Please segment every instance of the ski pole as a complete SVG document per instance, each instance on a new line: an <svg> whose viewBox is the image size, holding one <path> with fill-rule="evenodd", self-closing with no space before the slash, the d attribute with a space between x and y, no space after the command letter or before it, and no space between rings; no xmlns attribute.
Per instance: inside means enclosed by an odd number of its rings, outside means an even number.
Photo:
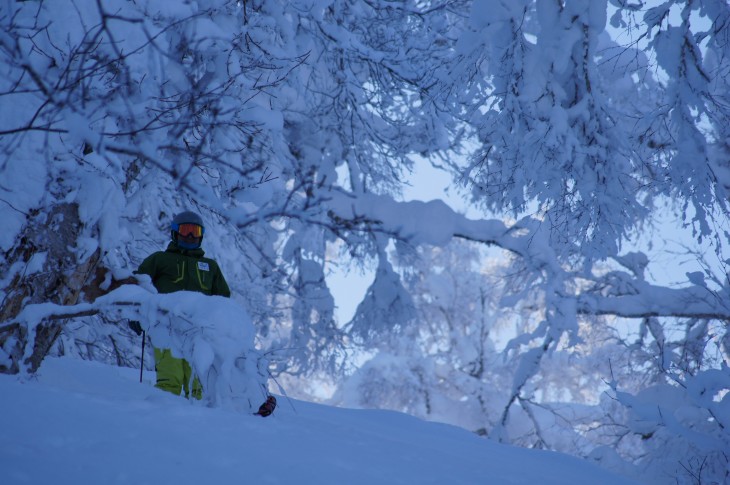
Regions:
<svg viewBox="0 0 730 485"><path fill-rule="evenodd" d="M142 334L142 348L141 355L140 376L140 383L144 382L143 381L143 377L144 361L145 347L146 333L143 329Z"/></svg>

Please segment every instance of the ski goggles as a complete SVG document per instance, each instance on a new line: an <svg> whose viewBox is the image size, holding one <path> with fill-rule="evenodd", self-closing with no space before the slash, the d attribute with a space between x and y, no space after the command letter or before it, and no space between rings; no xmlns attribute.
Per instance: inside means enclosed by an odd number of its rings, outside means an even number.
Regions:
<svg viewBox="0 0 730 485"><path fill-rule="evenodd" d="M172 224L172 229L182 236L188 237L190 236L198 238L202 237L204 230L203 226L197 224L191 223L184 223L180 224Z"/></svg>

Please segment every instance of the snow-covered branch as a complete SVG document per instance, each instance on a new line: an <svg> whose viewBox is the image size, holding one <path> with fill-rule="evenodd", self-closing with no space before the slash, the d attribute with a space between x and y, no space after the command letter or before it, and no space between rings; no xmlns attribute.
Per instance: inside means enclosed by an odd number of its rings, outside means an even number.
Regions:
<svg viewBox="0 0 730 485"><path fill-rule="evenodd" d="M10 322L0 324L0 333L11 327L21 326L25 342L20 342L22 354L17 363L21 373L34 372L45 355L37 355L40 350L36 342L36 334L48 320L61 320L100 315L108 320L124 322L130 320L139 321L155 347L172 349L173 354L190 362L203 386L205 402L210 406L234 408L248 412L256 410L265 392L268 375L267 362L254 347L255 330L246 310L232 300L221 297L210 297L193 292L181 292L166 295L153 293L137 285L125 285L89 303L65 306L48 303L26 306L20 314Z"/></svg>
<svg viewBox="0 0 730 485"><path fill-rule="evenodd" d="M670 288L653 285L641 280L635 280L631 282L633 292L629 294L618 294L606 296L588 291L578 296L577 311L582 314L593 315L610 315L629 318L666 317L711 319L730 321L730 307L728 307L728 290L714 291L703 285L695 285L683 288Z"/></svg>

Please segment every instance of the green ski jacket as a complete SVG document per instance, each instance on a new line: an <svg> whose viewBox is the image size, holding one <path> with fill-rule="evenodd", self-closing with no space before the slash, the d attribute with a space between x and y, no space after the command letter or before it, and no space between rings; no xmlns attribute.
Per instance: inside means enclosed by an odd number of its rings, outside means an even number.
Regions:
<svg viewBox="0 0 730 485"><path fill-rule="evenodd" d="M171 242L165 251L158 251L147 257L140 265L136 273L149 275L159 293L170 293L178 291L195 291L210 295L216 295L230 297L230 289L217 263L213 259L205 258L203 249L184 250Z"/></svg>

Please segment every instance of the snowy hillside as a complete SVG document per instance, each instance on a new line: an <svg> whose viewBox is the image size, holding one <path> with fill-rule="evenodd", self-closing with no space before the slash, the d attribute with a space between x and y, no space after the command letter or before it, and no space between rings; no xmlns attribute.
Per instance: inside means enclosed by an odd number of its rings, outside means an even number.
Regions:
<svg viewBox="0 0 730 485"><path fill-rule="evenodd" d="M135 371L76 359L46 359L37 377L21 383L16 376L0 375L0 483L7 485L34 484L177 484L366 484L605 484L615 485L633 483L567 455L500 445L456 427L425 422L395 412L342 409L283 399L274 416L266 419L217 409L206 408L154 389L149 382L139 384Z"/></svg>

